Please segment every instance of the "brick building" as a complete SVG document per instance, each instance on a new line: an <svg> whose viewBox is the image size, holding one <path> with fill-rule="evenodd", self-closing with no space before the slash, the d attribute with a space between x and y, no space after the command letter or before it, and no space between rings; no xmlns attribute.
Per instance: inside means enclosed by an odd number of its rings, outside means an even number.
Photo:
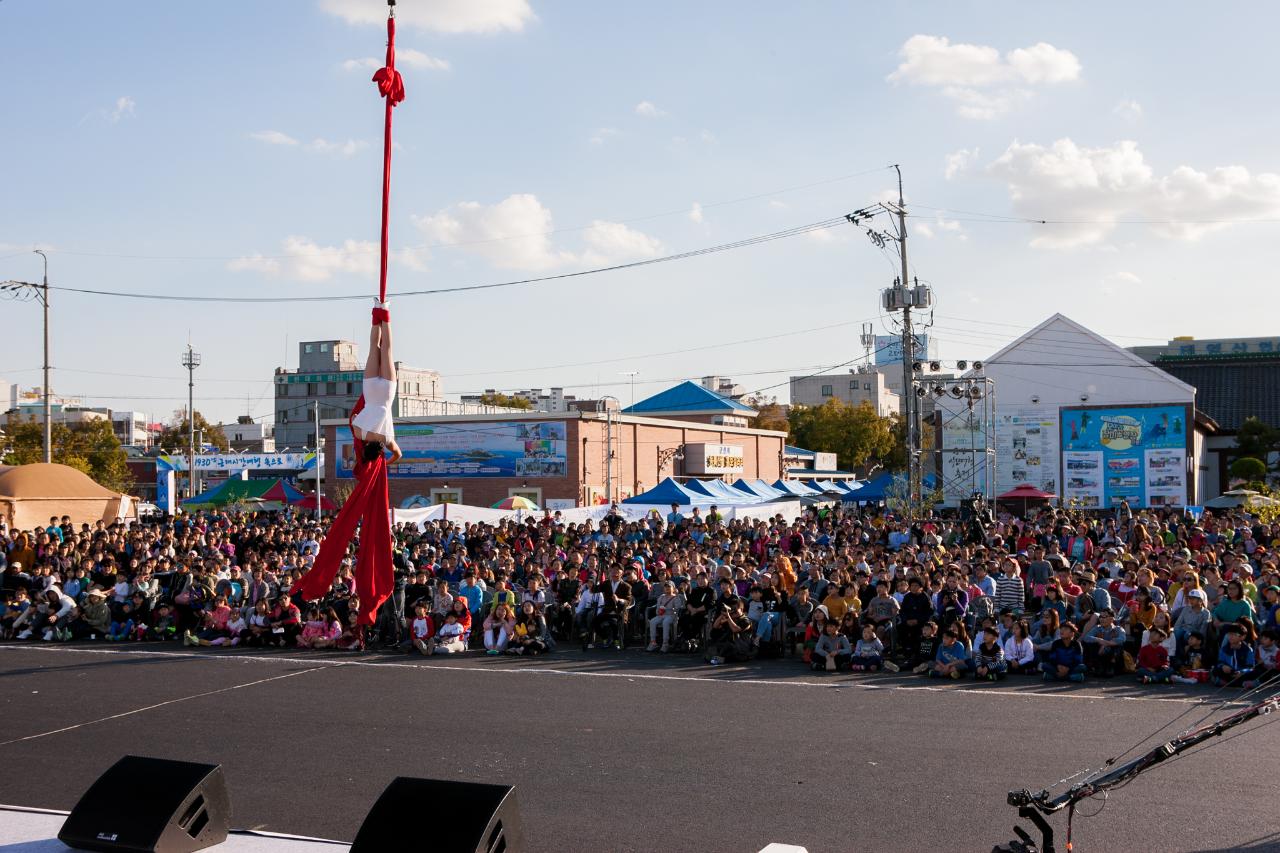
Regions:
<svg viewBox="0 0 1280 853"><path fill-rule="evenodd" d="M700 407L698 414L682 413L689 419L610 412L520 413L409 418L396 420L397 439L406 455L390 478L391 502L396 507L415 500L489 506L513 495L523 495L550 509L606 502L610 483L614 499L623 499L651 488L663 479L758 478L773 481L782 477L785 433L730 424L702 422L694 418L716 419ZM323 424L327 445L337 451L326 455L325 489L334 498L352 484L351 438L345 421L330 420ZM740 410L732 420L748 420Z"/></svg>

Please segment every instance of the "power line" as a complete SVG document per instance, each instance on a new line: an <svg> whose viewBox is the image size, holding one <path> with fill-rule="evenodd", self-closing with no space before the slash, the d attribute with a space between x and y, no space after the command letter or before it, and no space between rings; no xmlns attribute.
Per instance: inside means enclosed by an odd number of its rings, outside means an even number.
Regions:
<svg viewBox="0 0 1280 853"><path fill-rule="evenodd" d="M823 230L846 224L847 220L842 216L736 241L660 257L571 272L531 278L499 282L388 293L392 297L425 296L486 290L542 283L648 266L728 251ZM50 285L50 289L73 293L122 298L176 302L231 303L247 304L280 303L321 303L370 299L369 293L342 295L297 297L228 297L126 292Z"/></svg>
<svg viewBox="0 0 1280 853"><path fill-rule="evenodd" d="M403 247L397 251L415 251L464 247L584 231L617 224L629 224L689 213L689 206L677 209L620 219L599 219L588 225L563 227L540 232L506 235L478 240L446 242ZM890 166L882 166L848 174L778 189L700 205L703 210L731 205L846 181L891 168ZM155 255L58 250L57 254L77 256L139 260L225 261L237 260L247 255ZM324 256L354 256L378 254L379 248L324 251ZM257 253L253 257L264 259L285 259L314 256L321 253L281 254L268 255ZM24 253L0 256L0 259L17 256Z"/></svg>

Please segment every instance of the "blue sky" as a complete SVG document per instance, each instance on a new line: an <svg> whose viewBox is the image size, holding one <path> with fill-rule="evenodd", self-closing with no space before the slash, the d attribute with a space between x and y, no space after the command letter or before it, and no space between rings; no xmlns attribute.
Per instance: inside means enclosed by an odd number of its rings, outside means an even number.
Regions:
<svg viewBox="0 0 1280 853"><path fill-rule="evenodd" d="M1273 7L1244 3L1225 17L1186 4L1016 3L549 3L538 0L401 0L399 43L408 99L395 112L391 290L480 283L564 272L704 247L838 216L878 200L894 185L887 164L902 163L911 217L910 261L938 295L933 331L945 358L981 358L1057 310L1128 346L1188 334L1200 337L1273 334L1280 294L1269 282L1279 215ZM1 139L0 279L35 279L41 271L32 246L48 246L54 285L147 293L306 296L375 292L382 102L369 78L383 52L382 3L357 0L185 3L0 0ZM397 356L443 373L446 393L561 385L576 394L632 394L622 371L638 370L637 397L700 374L730 374L752 390L858 356L859 323L870 320L884 333L876 299L895 266L858 231L847 227L691 260L520 288L396 300ZM202 355L196 406L214 417L269 416L272 369L295 365L298 340L366 336L366 303L185 305L54 293L54 391L84 395L89 403L167 415L186 400L179 356L189 336ZM40 330L36 305L3 303L0 378L30 386L38 381ZM1074 224L1038 226L992 218L1070 219Z"/></svg>

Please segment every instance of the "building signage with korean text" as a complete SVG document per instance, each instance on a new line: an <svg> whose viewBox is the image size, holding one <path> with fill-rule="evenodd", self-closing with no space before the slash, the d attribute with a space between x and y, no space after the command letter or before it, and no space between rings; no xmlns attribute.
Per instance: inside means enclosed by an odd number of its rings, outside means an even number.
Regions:
<svg viewBox="0 0 1280 853"><path fill-rule="evenodd" d="M1126 500L1132 508L1186 505L1189 485L1187 463L1192 425L1189 405L1178 404L1133 407L1065 408L1060 411L1063 497L1068 504L1087 509L1112 509Z"/></svg>
<svg viewBox="0 0 1280 853"><path fill-rule="evenodd" d="M690 474L728 474L744 472L744 455L742 446L695 443L685 445L684 472Z"/></svg>

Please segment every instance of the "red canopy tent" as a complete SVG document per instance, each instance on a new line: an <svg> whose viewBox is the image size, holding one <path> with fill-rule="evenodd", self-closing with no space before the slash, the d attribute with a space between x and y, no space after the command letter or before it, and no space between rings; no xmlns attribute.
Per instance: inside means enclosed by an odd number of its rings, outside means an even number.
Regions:
<svg viewBox="0 0 1280 853"><path fill-rule="evenodd" d="M1010 503L1017 505L1020 501L1023 516L1025 517L1029 508L1033 502L1042 502L1047 503L1057 497L1055 494L1044 491L1029 483L1023 483L1005 493L998 496L996 501Z"/></svg>

